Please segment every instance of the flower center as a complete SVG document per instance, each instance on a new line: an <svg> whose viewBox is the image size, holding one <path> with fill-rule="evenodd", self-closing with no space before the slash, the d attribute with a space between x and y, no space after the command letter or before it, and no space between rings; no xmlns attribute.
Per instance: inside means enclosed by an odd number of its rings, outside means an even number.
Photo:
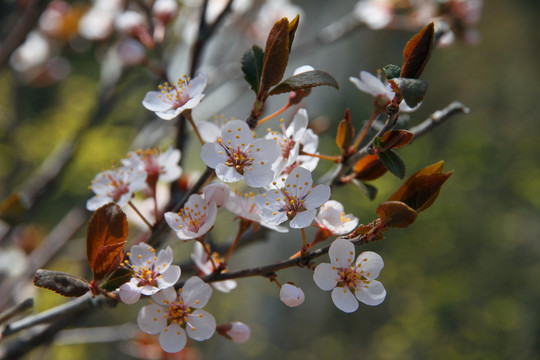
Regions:
<svg viewBox="0 0 540 360"><path fill-rule="evenodd" d="M203 205L203 211L200 210L198 204L195 204L193 208L188 205L186 205L183 209L182 208L178 214L182 218L183 225L179 225L180 228L186 227L187 230L195 233L199 231L201 227L205 224L206 220L206 211L207 207Z"/></svg>
<svg viewBox="0 0 540 360"><path fill-rule="evenodd" d="M177 83L170 84L166 81L163 85L159 85L158 88L161 92L160 98L165 102L171 104L174 108L178 108L184 105L190 98L189 92L187 91L191 85L189 83L191 79L185 75L181 78L180 78Z"/></svg>
<svg viewBox="0 0 540 360"><path fill-rule="evenodd" d="M224 144L222 139L219 139L218 142L225 152L227 159L225 163L226 166L232 167L239 173L243 175L246 168L253 170L252 165L255 159L249 155L251 155L251 148L254 144L250 144L248 150L246 151L239 146L236 147L236 149L229 145L228 146Z"/></svg>
<svg viewBox="0 0 540 360"><path fill-rule="evenodd" d="M365 274L363 270L360 270L361 264L358 266L352 265L346 268L338 268L339 280L338 282L344 287L347 287L354 292L354 290L358 289L361 287L369 287L370 281L365 275L369 276L371 274Z"/></svg>
<svg viewBox="0 0 540 360"><path fill-rule="evenodd" d="M123 195L129 192L129 187L127 183L120 179L116 179L111 175L109 173L108 177L110 181L109 185L114 188L109 192L106 195L112 198L114 202L118 202L122 195Z"/></svg>
<svg viewBox="0 0 540 360"><path fill-rule="evenodd" d="M169 304L167 317L170 322L179 324L181 326L187 323L188 316L191 312L190 308L183 304L174 302Z"/></svg>

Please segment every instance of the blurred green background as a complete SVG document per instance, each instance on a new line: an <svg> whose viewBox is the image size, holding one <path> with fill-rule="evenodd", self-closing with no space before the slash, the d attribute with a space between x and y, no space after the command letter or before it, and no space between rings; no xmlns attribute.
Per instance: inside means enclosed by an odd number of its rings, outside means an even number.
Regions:
<svg viewBox="0 0 540 360"><path fill-rule="evenodd" d="M263 278L243 279L231 294L214 293L208 308L220 322L239 320L252 327L251 341L239 346L217 336L203 343L193 342L193 355L206 359L507 359L540 359L540 196L540 123L535 107L540 97L540 33L537 28L540 2L491 0L485 2L478 29L483 37L477 47L459 43L435 51L422 77L430 86L421 109L410 116L413 125L456 99L471 108L470 114L456 117L401 151L409 174L440 160L445 160L445 170L455 170L433 207L422 213L410 228L387 231L385 240L364 246L382 256L386 264L379 278L389 292L383 304L374 308L362 304L355 313L345 314L335 308L328 292L322 292L314 285L310 270L287 270L279 275L280 282L293 281L305 291L307 301L299 308L288 308L279 301L277 287ZM4 198L24 181L59 142L86 125L92 113L99 70L95 58L88 54L72 54L72 75L58 85L40 89L17 86L9 71L0 72L0 197ZM91 195L87 188L94 174L124 156L136 131L151 117L139 104L146 91L153 89L155 81L142 69L130 71L114 108L84 131L75 157L37 211L29 218L38 237L43 235L75 204L81 204ZM321 141L321 152L335 154L335 126L348 107L357 126L370 115L369 97L356 89L347 79L363 70L373 72L384 64L401 62L402 47L412 33L393 31L376 32L362 29L329 46L300 54L293 53L289 73L298 65L306 63L334 74L341 86L340 91L317 87L306 103L311 119L324 115L334 122ZM239 251L233 259L234 269L269 263L286 257L300 246L299 234L292 230L286 237L271 236L268 242ZM125 359L129 342L54 346L34 351L29 358L66 359ZM373 183L380 193L372 203L353 187L340 188L331 195L365 223L374 219L376 206L394 192L401 182L389 174ZM305 0L296 2L305 10L297 42L314 30L347 13L355 1L326 2ZM84 233L80 233L48 268L86 275ZM99 311L81 326L104 326L134 323L140 305ZM36 293L37 310L44 310L65 300L40 289ZM249 93L222 111L227 115L246 116L248 109L240 106L243 98L253 101ZM197 143L185 154L188 165L197 166ZM185 258L192 245L175 243L175 251ZM286 100L277 97L269 105L278 109ZM231 217L224 214L219 223L226 227ZM226 228L227 235L236 230Z"/></svg>

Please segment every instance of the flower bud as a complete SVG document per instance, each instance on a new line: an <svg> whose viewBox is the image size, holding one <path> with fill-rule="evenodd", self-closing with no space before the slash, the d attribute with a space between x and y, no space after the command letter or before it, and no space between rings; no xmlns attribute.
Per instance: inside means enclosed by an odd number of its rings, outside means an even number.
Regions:
<svg viewBox="0 0 540 360"><path fill-rule="evenodd" d="M142 64L146 59L146 50L144 46L138 41L134 39L130 38L126 38L119 43L117 47L117 51L118 55L122 62L126 66L133 66Z"/></svg>
<svg viewBox="0 0 540 360"><path fill-rule="evenodd" d="M217 326L216 331L221 335L236 343L244 343L248 341L250 337L250 328L245 324L241 322L233 322Z"/></svg>
<svg viewBox="0 0 540 360"><path fill-rule="evenodd" d="M295 286L291 284L285 284L281 287L280 294L280 300L286 305L290 307L295 307L300 305L305 301L305 296L303 292L300 288Z"/></svg>
<svg viewBox="0 0 540 360"><path fill-rule="evenodd" d="M152 8L152 12L155 17L159 19L162 23L167 24L170 20L174 18L178 12L178 6L177 1L173 0L156 0Z"/></svg>

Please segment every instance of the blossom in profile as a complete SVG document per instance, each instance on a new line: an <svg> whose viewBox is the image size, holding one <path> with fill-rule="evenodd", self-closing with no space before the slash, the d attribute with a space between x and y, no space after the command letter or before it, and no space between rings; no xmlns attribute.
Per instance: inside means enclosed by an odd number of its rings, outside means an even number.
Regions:
<svg viewBox="0 0 540 360"><path fill-rule="evenodd" d="M214 268L206 252L204 251L203 246L200 242L195 242L193 250L191 257L196 267L200 270L202 274L207 275L214 273ZM221 292L228 293L232 290L236 288L237 284L236 280L226 280L222 281L218 281L211 284L212 287ZM223 258L220 258L217 253L213 253L212 258L215 265L219 267L219 265L223 263Z"/></svg>
<svg viewBox="0 0 540 360"><path fill-rule="evenodd" d="M262 211L255 203L256 194L252 192L246 193L242 193L236 189L235 191L230 193L229 199L225 205L228 210L244 220L257 224L275 231L283 233L288 232L288 228L274 224L270 224L260 216Z"/></svg>
<svg viewBox="0 0 540 360"><path fill-rule="evenodd" d="M378 276L384 265L382 258L377 254L370 251L362 252L353 263L355 253L354 244L349 241L342 239L336 239L329 248L329 255L331 263L321 263L315 269L313 278L315 282L322 290L327 291L332 290L332 299L337 308L347 313L353 312L357 310L359 301L372 306L378 305L384 301L387 292L381 282L375 280Z"/></svg>
<svg viewBox="0 0 540 360"><path fill-rule="evenodd" d="M263 187L269 184L274 178L274 172L271 166L280 154L280 149L279 145L276 141L268 139L256 139L249 127L244 121L236 120L232 120L225 124L221 130L221 136L216 142L204 144L201 150L201 157L205 164L211 168L215 169L216 174L219 179L225 182L236 182L244 179L247 185L253 187Z"/></svg>
<svg viewBox="0 0 540 360"><path fill-rule="evenodd" d="M353 231L358 225L359 219L351 214L345 214L344 208L342 204L334 200L329 200L321 206L318 214L315 219L321 228L326 230L334 236L338 236L345 235Z"/></svg>
<svg viewBox="0 0 540 360"><path fill-rule="evenodd" d="M203 92L207 84L208 78L206 72L201 72L195 78L191 79L186 76L179 79L177 83L170 84L166 83L159 86L159 91L149 91L143 100L143 106L149 110L155 112L157 116L165 120L170 120L178 116L185 111L193 109L201 102L204 97Z"/></svg>
<svg viewBox="0 0 540 360"><path fill-rule="evenodd" d="M92 181L90 188L96 195L87 201L86 206L88 210L93 211L108 203L113 202L120 206L126 205L130 200L135 192L144 188L146 180L146 174L142 169L125 167L115 168L98 173Z"/></svg>
<svg viewBox="0 0 540 360"><path fill-rule="evenodd" d="M284 186L269 190L255 198L256 205L262 210L261 217L270 224L278 225L290 219L290 228L304 228L310 226L316 215L316 209L327 201L330 196L330 187L326 185L318 185L312 188L312 176L310 171L300 167L296 167L284 181Z"/></svg>
<svg viewBox="0 0 540 360"><path fill-rule="evenodd" d="M185 205L178 213L170 212L165 213L164 217L167 223L175 232L179 239L184 240L196 239L204 235L213 227L217 212L217 208L214 202L209 203L201 196L197 194L193 194L189 198Z"/></svg>
<svg viewBox="0 0 540 360"><path fill-rule="evenodd" d="M305 298L304 291L303 293L302 289L291 284L288 283L281 286L280 293L279 292L280 299L284 304L290 307L295 307L300 305L304 302Z"/></svg>
<svg viewBox="0 0 540 360"><path fill-rule="evenodd" d="M141 295L153 295L159 291L173 286L179 279L181 272L180 266L175 265L171 265L173 258L173 253L170 246L160 251L156 256L154 248L147 244L138 244L131 247L129 254L128 252L129 260L125 261L123 265L133 271L133 276L130 281L120 286L118 293L121 301L127 304L132 304L138 301Z"/></svg>
<svg viewBox="0 0 540 360"><path fill-rule="evenodd" d="M123 165L128 167L142 169L147 175L147 183L152 186L159 180L166 182L171 182L178 179L182 175L182 170L179 164L181 156L180 150L169 147L167 151L161 152L156 149L138 150L134 152L130 152L127 156L127 158L122 160Z"/></svg>
<svg viewBox="0 0 540 360"><path fill-rule="evenodd" d="M191 277L177 293L173 287L168 288L157 293L152 296L153 302L149 305L142 307L138 315L137 322L141 330L148 334L159 334L159 342L162 349L166 352L173 353L181 351L185 347L187 340L187 336L198 341L206 340L213 336L216 329L216 321L211 314L201 309L206 305L212 294L212 288L198 277Z"/></svg>
<svg viewBox="0 0 540 360"><path fill-rule="evenodd" d="M373 96L375 102L384 104L385 103L390 103L395 95L390 84L382 80L366 71L360 71L360 78L350 77L349 80L361 91L369 94ZM404 100L400 104L400 111L405 112L411 112L417 110L420 104L413 108L408 106Z"/></svg>

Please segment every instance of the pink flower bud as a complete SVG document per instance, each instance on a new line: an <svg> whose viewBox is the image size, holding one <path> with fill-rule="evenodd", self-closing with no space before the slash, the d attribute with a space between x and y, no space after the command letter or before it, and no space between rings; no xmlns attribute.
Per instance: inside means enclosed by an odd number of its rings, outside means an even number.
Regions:
<svg viewBox="0 0 540 360"><path fill-rule="evenodd" d="M305 296L303 292L300 288L295 286L291 284L285 284L281 287L280 294L280 300L286 305L290 307L295 307L300 305L305 301Z"/></svg>
<svg viewBox="0 0 540 360"><path fill-rule="evenodd" d="M178 12L178 6L177 1L173 0L157 0L154 4L152 8L152 12L155 17L159 19L162 23L167 24L171 19L175 17Z"/></svg>
<svg viewBox="0 0 540 360"><path fill-rule="evenodd" d="M244 343L248 341L250 337L250 328L245 324L241 322L234 322L223 325L223 335L228 338L232 341L236 343Z"/></svg>

